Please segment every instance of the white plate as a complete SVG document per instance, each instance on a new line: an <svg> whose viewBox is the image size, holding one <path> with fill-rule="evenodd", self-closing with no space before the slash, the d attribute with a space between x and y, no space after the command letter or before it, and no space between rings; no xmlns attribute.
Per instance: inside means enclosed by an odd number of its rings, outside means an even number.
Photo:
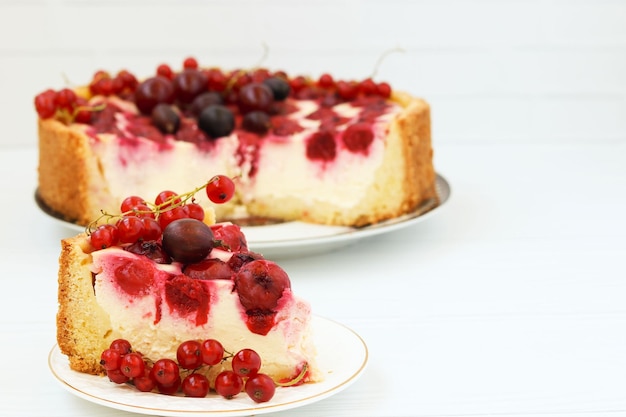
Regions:
<svg viewBox="0 0 626 417"><path fill-rule="evenodd" d="M365 343L358 334L343 325L314 315L312 323L318 354L318 364L324 375L324 380L317 383L285 388L278 387L274 396L269 402L256 404L244 392L233 399L227 400L212 392L206 398L192 398L151 393L144 393L127 384L121 385L112 383L106 377L90 375L71 370L66 356L61 353L57 345L52 348L48 361L51 371L64 388L74 395L94 403L116 409L142 414L165 416L196 416L207 417L217 415L230 417L256 415L287 410L311 404L341 392L357 380L365 370L368 360L368 351Z"/></svg>
<svg viewBox="0 0 626 417"><path fill-rule="evenodd" d="M427 219L439 211L442 206L448 201L451 192L449 184L445 178L437 173L436 180L436 187L439 197L439 202L436 206L432 202L419 207L411 213L372 225L358 228L351 227L331 226L299 222L289 222L259 226L245 226L241 228L246 236L250 250L260 253L269 258L285 258L310 255L330 251L356 242L362 239L407 227ZM85 231L84 227L64 220L54 213L50 211L35 193L35 199L41 210L62 224L69 227L78 232Z"/></svg>

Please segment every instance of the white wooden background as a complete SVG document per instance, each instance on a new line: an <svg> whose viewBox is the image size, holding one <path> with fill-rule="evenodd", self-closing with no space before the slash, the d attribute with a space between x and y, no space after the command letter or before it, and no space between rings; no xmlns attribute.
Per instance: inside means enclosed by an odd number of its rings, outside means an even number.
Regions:
<svg viewBox="0 0 626 417"><path fill-rule="evenodd" d="M433 131L435 144L470 143L626 143L626 1L614 0L309 0L147 0L0 0L0 120L4 132L0 137L0 147L34 146L36 142L34 95L46 88L61 88L66 82L85 83L96 69L116 71L125 67L140 76L150 75L162 61L178 66L186 56L195 56L203 64L228 68L252 66L258 63L267 44L269 53L263 64L270 68L316 76L327 71L344 78L362 78L370 75L383 53L400 48L403 52L389 54L378 69L377 78L429 100L433 108Z"/></svg>

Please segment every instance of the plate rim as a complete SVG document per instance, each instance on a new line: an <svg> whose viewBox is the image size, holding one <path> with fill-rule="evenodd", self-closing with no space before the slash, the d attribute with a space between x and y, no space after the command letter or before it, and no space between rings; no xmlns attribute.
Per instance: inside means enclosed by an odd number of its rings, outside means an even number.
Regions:
<svg viewBox="0 0 626 417"><path fill-rule="evenodd" d="M374 224L361 227L346 227L334 234L320 236L288 238L277 240L248 240L248 246L259 252L269 249L277 249L293 245L306 246L343 243L380 234L389 232L412 225L427 219L437 212L449 201L451 194L450 184L444 176L436 172L435 177L436 190L439 198L438 203L425 211L422 205L412 212ZM84 231L85 227L66 220L48 208L38 195L38 187L35 191L35 201L41 211L61 224L78 232ZM241 226L244 233L255 228L273 227L269 226ZM296 221L280 223L280 225L303 224L307 223ZM329 228L337 226L319 224L320 228Z"/></svg>
<svg viewBox="0 0 626 417"><path fill-rule="evenodd" d="M95 404L106 407L140 414L155 415L166 417L208 417L212 416L237 417L279 412L301 407L312 404L337 394L345 390L360 378L366 370L369 360L369 349L364 339L355 331L342 323L317 315L312 315L312 322L317 326L329 326L334 331L341 331L345 337L350 337L359 347L360 358L359 365L348 371L349 376L318 392L312 392L301 398L291 399L282 403L274 403L270 402L257 404L250 400L250 406L246 408L218 410L187 410L183 409L147 407L143 405L135 405L115 399L105 398L96 394L74 382L66 380L60 373L76 374L88 378L93 377L96 384L101 385L95 378L102 378L102 385L107 384L107 389L115 389L117 386L100 376L82 374L69 368L67 357L61 352L57 343L54 344L48 354L48 367L55 379L65 390L78 397ZM164 395L155 392L151 393L143 393L138 391L132 393L139 395ZM60 360L64 361L61 369L53 363ZM332 373L333 370L325 369L320 365L324 373ZM221 398L206 398L210 400L229 401ZM296 390L301 387L290 387L283 389ZM315 384L323 387L324 381ZM314 327L316 334L320 331ZM184 396L176 396L184 400ZM199 400L194 398L188 401ZM336 349L334 343L332 348ZM318 341L319 336L315 336Z"/></svg>

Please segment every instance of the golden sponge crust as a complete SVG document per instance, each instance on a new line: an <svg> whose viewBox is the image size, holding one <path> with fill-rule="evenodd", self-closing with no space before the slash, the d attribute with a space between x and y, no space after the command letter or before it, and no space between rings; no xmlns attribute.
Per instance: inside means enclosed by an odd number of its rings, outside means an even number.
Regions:
<svg viewBox="0 0 626 417"><path fill-rule="evenodd" d="M58 288L57 337L57 342L61 351L68 356L70 367L77 371L92 374L103 374L100 364L100 353L106 349L114 338L112 333L108 316L97 303L94 291L92 274L88 266L91 264L90 245L84 233L74 237L62 240L59 261Z"/></svg>

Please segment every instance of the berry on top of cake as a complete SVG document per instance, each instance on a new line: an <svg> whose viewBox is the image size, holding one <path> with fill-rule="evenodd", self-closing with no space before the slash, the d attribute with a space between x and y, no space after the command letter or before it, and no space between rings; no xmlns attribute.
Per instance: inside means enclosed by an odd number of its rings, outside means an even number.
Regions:
<svg viewBox="0 0 626 417"><path fill-rule="evenodd" d="M237 192L231 202L216 208L217 219L239 221L243 217L258 217L281 221L297 220L325 224L363 226L411 212L420 207L434 207L437 203L430 128L430 107L425 101L394 89L388 84L368 78L361 80L336 80L327 72L316 79L263 68L228 71L213 67L203 67L194 59L187 59L180 70L160 64L153 74L140 79L125 69L114 74L98 70L90 82L81 87L46 90L35 97L35 107L39 116L39 175L38 194L44 204L67 220L85 225L103 209L114 211L128 194L152 195L163 189L188 189L208 177L221 173L237 180Z"/></svg>

